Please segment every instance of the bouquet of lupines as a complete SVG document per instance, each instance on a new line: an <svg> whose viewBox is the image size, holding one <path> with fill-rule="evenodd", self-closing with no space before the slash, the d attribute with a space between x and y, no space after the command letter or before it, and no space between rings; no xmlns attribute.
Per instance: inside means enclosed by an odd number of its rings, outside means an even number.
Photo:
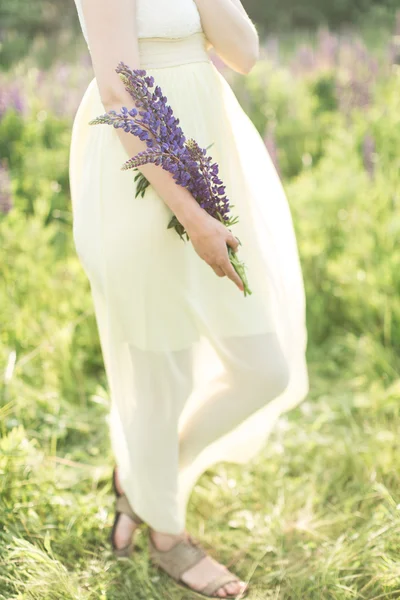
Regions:
<svg viewBox="0 0 400 600"><path fill-rule="evenodd" d="M172 174L176 183L188 189L201 207L210 215L219 220L227 227L237 224L238 218L230 216L230 207L223 183L219 177L219 168L217 163L212 163L212 157L207 155L207 149L202 149L194 139L186 139L179 125L179 119L174 116L172 109L167 103L167 99L158 85L154 86L154 78L141 69L132 70L121 61L116 69L136 105L130 110L123 106L120 113L113 110L92 120L88 124L109 124L133 134L146 142L147 148L123 164L122 170L132 169L137 170L142 165L149 163L159 165ZM227 246L230 262L242 281L245 296L251 294L247 280L244 263L239 260L233 249ZM149 183L140 170L135 178L137 182L136 197L140 194L143 198ZM189 240L189 236L174 214L167 228L174 228L181 238Z"/></svg>

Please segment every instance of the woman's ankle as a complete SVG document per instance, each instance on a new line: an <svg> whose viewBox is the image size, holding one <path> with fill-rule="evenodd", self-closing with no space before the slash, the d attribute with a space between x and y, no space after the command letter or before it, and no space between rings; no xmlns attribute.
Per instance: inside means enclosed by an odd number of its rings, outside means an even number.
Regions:
<svg viewBox="0 0 400 600"><path fill-rule="evenodd" d="M186 533L185 529L181 534L172 534L161 532L155 530L150 528L149 533L152 541L158 550L164 551L168 551L182 539L186 538Z"/></svg>

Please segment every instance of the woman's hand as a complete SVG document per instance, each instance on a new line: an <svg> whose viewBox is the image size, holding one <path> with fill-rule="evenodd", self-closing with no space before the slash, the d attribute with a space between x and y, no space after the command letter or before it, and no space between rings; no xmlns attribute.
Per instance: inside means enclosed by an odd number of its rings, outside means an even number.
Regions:
<svg viewBox="0 0 400 600"><path fill-rule="evenodd" d="M243 283L230 262L227 247L227 243L235 252L240 244L237 239L229 230L229 229L216 219L207 214L202 208L197 214L196 219L190 223L185 223L185 228L196 252L207 264L211 266L217 276L222 277L226 276L234 282L242 292L243 290Z"/></svg>

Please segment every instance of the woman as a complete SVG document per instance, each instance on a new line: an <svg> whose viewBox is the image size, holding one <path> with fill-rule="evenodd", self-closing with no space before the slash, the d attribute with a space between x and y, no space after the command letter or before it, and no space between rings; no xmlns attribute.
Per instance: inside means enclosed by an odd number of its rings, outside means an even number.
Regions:
<svg viewBox="0 0 400 600"><path fill-rule="evenodd" d="M132 534L143 521L148 525L151 559L178 581L209 597L234 597L244 589L238 578L210 557L194 541L184 527L188 497L199 475L218 461L247 462L261 449L278 415L303 400L308 390L304 289L293 224L284 191L259 134L239 104L227 82L212 64L207 50L212 46L225 63L239 73L248 74L257 60L259 40L255 28L239 0L76 0L82 29L90 51L95 75L83 98L75 118L71 138L70 176L76 250L90 283L111 399L110 435L117 466L112 477L117 500L112 542L115 554L126 556L132 551ZM219 163L220 175L239 221L230 231L207 214L186 189L175 184L171 174L152 164L139 168L151 184L144 197L135 198L135 183L132 171L121 171L122 163L145 148L144 142L122 130L103 125L88 126L90 120L106 112L134 105L115 70L120 60L132 68L144 68L162 88L187 138L193 137ZM246 263L252 296L244 297L242 283L229 263L227 245L236 250L241 240L239 255ZM191 242L182 243L175 231L166 227L173 213L186 228Z"/></svg>

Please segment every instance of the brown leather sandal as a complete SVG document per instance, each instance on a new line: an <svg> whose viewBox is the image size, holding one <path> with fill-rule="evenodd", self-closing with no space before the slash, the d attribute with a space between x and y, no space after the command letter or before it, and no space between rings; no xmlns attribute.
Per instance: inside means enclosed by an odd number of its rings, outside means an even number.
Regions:
<svg viewBox="0 0 400 600"><path fill-rule="evenodd" d="M150 557L156 566L162 569L178 583L191 591L210 598L222 598L216 594L221 587L227 584L240 581L240 579L228 571L218 576L210 582L201 590L196 590L192 588L181 579L182 574L201 561L207 554L203 548L189 534L187 540L183 539L173 546L170 550L164 551L157 549L152 539L149 530L149 551ZM226 595L225 598L244 598L247 594L249 589L247 585L239 594L233 595Z"/></svg>
<svg viewBox="0 0 400 600"><path fill-rule="evenodd" d="M111 543L114 555L119 558L124 557L129 557L133 554L134 544L132 540L129 544L122 548L117 548L115 544L115 533L118 523L120 515L124 514L128 516L138 525L139 525L145 522L133 511L125 494L122 494L118 492L116 484L116 468L114 466L112 478L113 489L116 497L115 509L116 509L114 520L110 536L110 543Z"/></svg>

